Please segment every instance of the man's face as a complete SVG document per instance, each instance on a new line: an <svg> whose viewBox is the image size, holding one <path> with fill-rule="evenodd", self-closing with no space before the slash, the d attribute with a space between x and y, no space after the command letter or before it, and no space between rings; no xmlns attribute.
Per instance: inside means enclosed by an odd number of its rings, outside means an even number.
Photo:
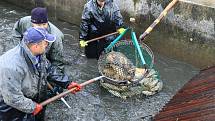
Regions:
<svg viewBox="0 0 215 121"><path fill-rule="evenodd" d="M105 2L105 0L97 0L97 2L101 9L102 7L103 9Z"/></svg>
<svg viewBox="0 0 215 121"><path fill-rule="evenodd" d="M47 29L48 27L48 23L44 23L38 24L32 23L33 25L33 27L35 27Z"/></svg>
<svg viewBox="0 0 215 121"><path fill-rule="evenodd" d="M34 48L32 50L35 56L37 55L41 55L41 54L45 53L46 49L47 45L48 47L48 42L44 40L40 41L42 42L37 43L32 46Z"/></svg>

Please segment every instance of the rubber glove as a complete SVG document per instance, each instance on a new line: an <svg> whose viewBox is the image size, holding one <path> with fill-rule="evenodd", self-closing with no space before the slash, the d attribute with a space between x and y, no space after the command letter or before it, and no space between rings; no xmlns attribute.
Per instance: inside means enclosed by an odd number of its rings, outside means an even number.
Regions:
<svg viewBox="0 0 215 121"><path fill-rule="evenodd" d="M82 87L77 83L76 82L72 82L68 85L67 89L69 90L75 87L76 87L75 90L74 90L70 93L74 94L79 91L80 91Z"/></svg>
<svg viewBox="0 0 215 121"><path fill-rule="evenodd" d="M86 41L84 40L80 40L80 47L84 47L83 48L88 45Z"/></svg>
<svg viewBox="0 0 215 121"><path fill-rule="evenodd" d="M36 106L32 114L35 116L36 115L43 109L43 106L39 104L36 104Z"/></svg>
<svg viewBox="0 0 215 121"><path fill-rule="evenodd" d="M120 34L122 34L126 29L125 28L121 28L116 31Z"/></svg>

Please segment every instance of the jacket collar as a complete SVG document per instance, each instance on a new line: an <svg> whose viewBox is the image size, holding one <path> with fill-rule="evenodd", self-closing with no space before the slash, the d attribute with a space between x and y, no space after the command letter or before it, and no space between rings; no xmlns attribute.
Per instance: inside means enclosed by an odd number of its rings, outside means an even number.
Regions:
<svg viewBox="0 0 215 121"><path fill-rule="evenodd" d="M25 41L21 41L20 46L21 44L21 46L24 50L24 54L26 54L34 66L35 65L38 63L37 60L36 56L34 56L30 50L24 42Z"/></svg>

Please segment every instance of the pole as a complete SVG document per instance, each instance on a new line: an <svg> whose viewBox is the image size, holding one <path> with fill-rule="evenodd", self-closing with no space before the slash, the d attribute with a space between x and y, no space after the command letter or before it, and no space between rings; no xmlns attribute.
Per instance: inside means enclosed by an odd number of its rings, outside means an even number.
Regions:
<svg viewBox="0 0 215 121"><path fill-rule="evenodd" d="M75 87L71 89L61 93L53 97L48 99L41 103L39 104L43 106L44 106L62 97L68 94L69 93L70 93L76 89L76 87ZM81 87L83 87L96 81L104 77L105 76L101 76L94 78L80 84Z"/></svg>
<svg viewBox="0 0 215 121"><path fill-rule="evenodd" d="M168 12L179 0L171 0L173 1L169 3L167 7L163 10L159 16L146 30L142 35L141 34L139 38L140 42L142 40L144 40L144 39L153 29L161 20L164 16L166 16Z"/></svg>
<svg viewBox="0 0 215 121"><path fill-rule="evenodd" d="M62 96L61 98L60 98L63 103L69 108L71 108L71 107ZM48 86L52 91L53 89L52 85L48 82L47 83ZM56 92L57 96L59 93L60 92Z"/></svg>
<svg viewBox="0 0 215 121"><path fill-rule="evenodd" d="M103 38L113 35L118 34L118 32L115 32L108 34L95 38L94 38L90 40L86 41L86 43L89 43Z"/></svg>

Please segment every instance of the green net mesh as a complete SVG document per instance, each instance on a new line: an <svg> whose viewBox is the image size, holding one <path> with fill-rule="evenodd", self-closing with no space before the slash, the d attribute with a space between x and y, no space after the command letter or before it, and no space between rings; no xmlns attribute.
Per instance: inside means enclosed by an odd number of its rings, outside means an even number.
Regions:
<svg viewBox="0 0 215 121"><path fill-rule="evenodd" d="M106 76L99 82L101 82L101 86L102 86L108 90L108 91L116 96L124 98L143 93L144 94L148 95L152 95L161 90L161 89L163 85L162 81L159 78L159 74L153 68L154 61L154 57L153 53L149 47L145 44L143 43L140 45L142 53L146 63L146 65L143 65L143 64L137 51L137 50L133 44L132 41L128 41L124 40L117 43L107 52L104 51L101 55L98 61L98 69L101 75Z"/></svg>

